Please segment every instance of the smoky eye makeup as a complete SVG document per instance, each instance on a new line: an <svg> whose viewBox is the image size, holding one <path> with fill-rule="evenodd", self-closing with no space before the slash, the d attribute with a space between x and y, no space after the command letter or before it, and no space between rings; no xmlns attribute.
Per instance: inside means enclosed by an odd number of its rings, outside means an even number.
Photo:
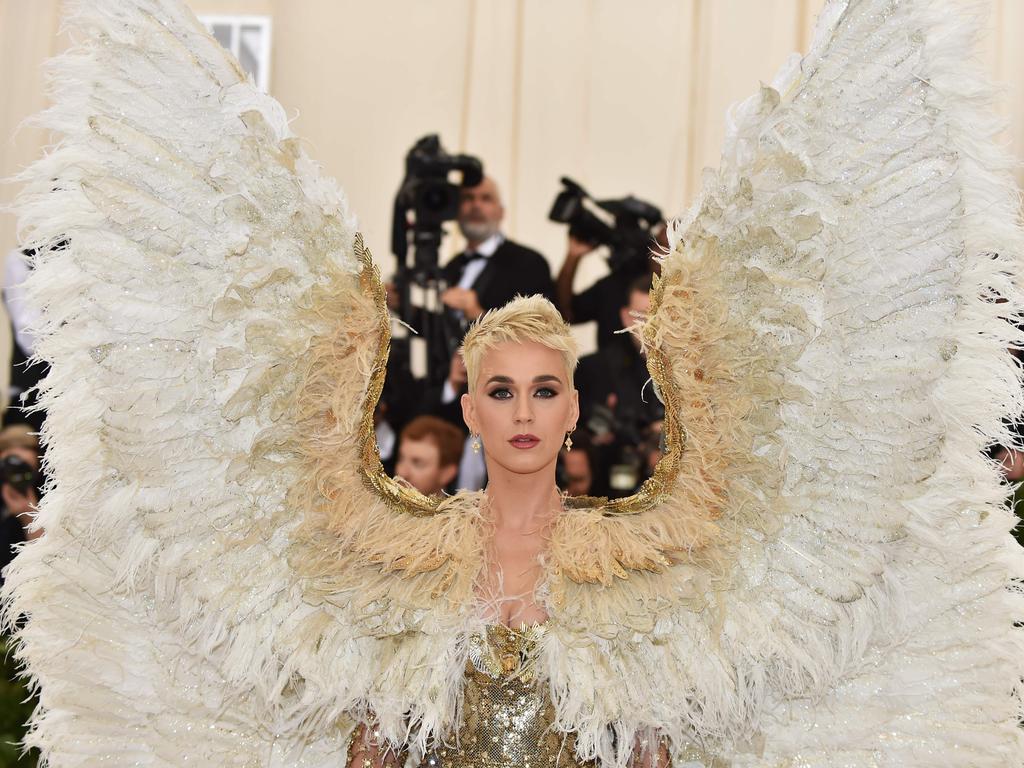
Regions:
<svg viewBox="0 0 1024 768"><path fill-rule="evenodd" d="M557 396L560 392L563 384L561 379L553 375L541 375L534 378L532 382L534 396L539 396L543 399L548 399ZM487 387L493 387L486 390L487 396L496 399L510 399L512 395L512 387L513 381L510 377L497 375L490 378L487 383Z"/></svg>

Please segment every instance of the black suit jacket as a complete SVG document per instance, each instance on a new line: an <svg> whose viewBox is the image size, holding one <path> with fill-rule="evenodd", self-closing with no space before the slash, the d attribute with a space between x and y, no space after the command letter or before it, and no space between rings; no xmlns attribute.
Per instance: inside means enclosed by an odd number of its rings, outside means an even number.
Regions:
<svg viewBox="0 0 1024 768"><path fill-rule="evenodd" d="M487 264L470 288L476 292L479 303L484 310L500 307L518 295L540 294L553 301L554 297L554 286L546 259L536 251L506 239L487 260ZM444 267L444 276L449 285L457 285L468 259L461 253Z"/></svg>

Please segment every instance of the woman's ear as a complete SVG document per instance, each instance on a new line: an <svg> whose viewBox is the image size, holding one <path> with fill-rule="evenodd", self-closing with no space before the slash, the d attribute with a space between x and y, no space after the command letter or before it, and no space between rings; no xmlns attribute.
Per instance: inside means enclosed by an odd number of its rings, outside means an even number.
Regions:
<svg viewBox="0 0 1024 768"><path fill-rule="evenodd" d="M474 405L471 397L467 392L461 396L460 402L464 421L469 429L471 434L478 434L476 422Z"/></svg>

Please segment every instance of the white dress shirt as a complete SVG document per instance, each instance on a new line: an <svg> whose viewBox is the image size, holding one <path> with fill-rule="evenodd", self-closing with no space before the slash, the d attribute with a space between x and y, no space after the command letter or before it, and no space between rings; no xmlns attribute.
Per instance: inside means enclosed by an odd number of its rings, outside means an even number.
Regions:
<svg viewBox="0 0 1024 768"><path fill-rule="evenodd" d="M36 337L29 329L35 327L39 318L39 314L26 298L23 284L29 275L29 267L24 253L18 248L8 253L4 266L3 287L3 299L12 322L17 343L27 356L31 356L35 349Z"/></svg>
<svg viewBox="0 0 1024 768"><path fill-rule="evenodd" d="M458 283L458 287L466 289L471 288L473 284L487 265L487 261L502 244L505 240L504 234L498 232L487 239L476 248L471 251L485 258L471 260L465 267Z"/></svg>

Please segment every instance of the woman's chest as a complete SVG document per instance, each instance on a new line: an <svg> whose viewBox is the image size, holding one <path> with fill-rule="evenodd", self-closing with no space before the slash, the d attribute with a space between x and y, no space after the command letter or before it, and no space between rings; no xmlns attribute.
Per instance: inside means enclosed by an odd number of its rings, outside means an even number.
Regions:
<svg viewBox="0 0 1024 768"><path fill-rule="evenodd" d="M502 624L513 626L539 624L547 619L547 613L537 600L537 591L544 578L543 557L548 545L542 535L496 531L489 546L490 555L485 562L482 594L489 618Z"/></svg>

